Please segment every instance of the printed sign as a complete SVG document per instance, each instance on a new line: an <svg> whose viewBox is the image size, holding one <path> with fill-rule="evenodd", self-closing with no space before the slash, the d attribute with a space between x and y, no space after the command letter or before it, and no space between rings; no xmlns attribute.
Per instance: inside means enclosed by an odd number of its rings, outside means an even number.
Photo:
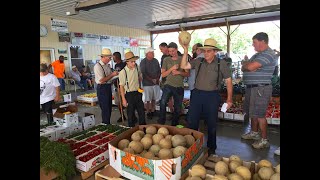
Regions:
<svg viewBox="0 0 320 180"><path fill-rule="evenodd" d="M67 21L54 19L51 19L51 29L52 31L61 32L68 32L68 26Z"/></svg>

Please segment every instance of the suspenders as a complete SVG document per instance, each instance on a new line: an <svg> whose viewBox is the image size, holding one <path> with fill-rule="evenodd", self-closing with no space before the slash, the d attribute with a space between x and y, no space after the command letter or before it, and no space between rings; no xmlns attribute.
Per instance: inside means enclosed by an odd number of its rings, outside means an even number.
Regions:
<svg viewBox="0 0 320 180"><path fill-rule="evenodd" d="M129 86L127 74L126 70L124 67L125 77L126 75L126 80L127 90L129 90ZM139 82L139 75L137 65L135 62L135 66L137 71L138 80ZM140 81L139 84L139 88L141 88L140 85ZM127 91L126 90L126 92L127 92Z"/></svg>
<svg viewBox="0 0 320 180"><path fill-rule="evenodd" d="M219 90L219 86L217 85L219 85L219 81L220 69L220 60L218 57L218 69L217 84L216 85ZM196 82L198 74L202 64L205 59L203 58L201 58L201 61L198 69L196 74L195 81Z"/></svg>

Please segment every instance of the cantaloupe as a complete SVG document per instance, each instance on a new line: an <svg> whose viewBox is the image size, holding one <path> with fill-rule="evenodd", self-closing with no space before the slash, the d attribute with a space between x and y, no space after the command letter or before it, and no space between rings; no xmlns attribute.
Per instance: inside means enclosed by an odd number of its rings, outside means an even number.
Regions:
<svg viewBox="0 0 320 180"><path fill-rule="evenodd" d="M189 176L185 179L188 180L203 180L199 177L195 177L197 176L193 177Z"/></svg>
<svg viewBox="0 0 320 180"><path fill-rule="evenodd" d="M185 147L187 143L186 138L185 140L184 136L180 135L175 135L171 138L172 144L172 145L174 148L178 146L183 146Z"/></svg>
<svg viewBox="0 0 320 180"><path fill-rule="evenodd" d="M120 150L124 150L122 149L127 148L130 142L128 139L123 139L119 141L118 143L118 147Z"/></svg>
<svg viewBox="0 0 320 180"><path fill-rule="evenodd" d="M148 126L146 129L146 133L149 134L153 135L157 133L157 128L153 126Z"/></svg>
<svg viewBox="0 0 320 180"><path fill-rule="evenodd" d="M275 172L278 173L280 173L280 164L278 164L275 168Z"/></svg>
<svg viewBox="0 0 320 180"><path fill-rule="evenodd" d="M241 176L246 180L250 180L251 178L251 173L249 169L247 167L243 166L238 166L240 167L237 167L235 172Z"/></svg>
<svg viewBox="0 0 320 180"><path fill-rule="evenodd" d="M258 162L258 167L260 168L264 167L268 167L272 168L272 163L269 161L264 159Z"/></svg>
<svg viewBox="0 0 320 180"><path fill-rule="evenodd" d="M269 180L274 173L273 169L269 167L261 167L258 172L259 177L263 180Z"/></svg>
<svg viewBox="0 0 320 180"><path fill-rule="evenodd" d="M123 150L124 152L128 152L132 154L136 154L135 153L133 149L128 147L129 148L124 148Z"/></svg>
<svg viewBox="0 0 320 180"><path fill-rule="evenodd" d="M271 176L270 180L280 180L280 173L275 173Z"/></svg>
<svg viewBox="0 0 320 180"><path fill-rule="evenodd" d="M185 153L187 149L185 147L181 146L178 146L174 148L173 151L173 157L176 158L180 156Z"/></svg>
<svg viewBox="0 0 320 180"><path fill-rule="evenodd" d="M188 147L192 146L195 142L195 138L191 135L186 135L184 136L185 138L187 143L187 147Z"/></svg>
<svg viewBox="0 0 320 180"><path fill-rule="evenodd" d="M167 128L163 127L162 127L158 129L157 133L160 134L161 134L165 137L167 135L169 135L169 132Z"/></svg>
<svg viewBox="0 0 320 180"><path fill-rule="evenodd" d="M171 159L173 157L172 153L170 149L160 149L159 154L158 152L158 157L161 159Z"/></svg>
<svg viewBox="0 0 320 180"><path fill-rule="evenodd" d="M239 162L242 166L242 161L240 157L236 155L231 155L229 158L230 161L236 161Z"/></svg>
<svg viewBox="0 0 320 180"><path fill-rule="evenodd" d="M191 39L191 34L190 33L186 31L183 31L179 33L179 39L180 39L182 44L186 45L189 44L189 43Z"/></svg>
<svg viewBox="0 0 320 180"><path fill-rule="evenodd" d="M161 148L162 150L162 148L171 149L172 148L172 144L171 140L163 138L163 139L160 140L159 145Z"/></svg>
<svg viewBox="0 0 320 180"><path fill-rule="evenodd" d="M153 153L149 151L145 153L144 153L143 157L149 159L151 159L155 157Z"/></svg>
<svg viewBox="0 0 320 180"><path fill-rule="evenodd" d="M137 141L131 141L129 144L129 148L133 149L135 153L135 154L139 154L140 153L144 150L143 145L141 142Z"/></svg>
<svg viewBox="0 0 320 180"><path fill-rule="evenodd" d="M149 151L143 150L140 154L141 157L144 157L144 154Z"/></svg>
<svg viewBox="0 0 320 180"><path fill-rule="evenodd" d="M237 161L231 161L229 164L229 168L232 173L234 173L237 167L241 166L243 164L241 164Z"/></svg>
<svg viewBox="0 0 320 180"><path fill-rule="evenodd" d="M193 166L192 167L189 173L192 177L199 177L203 179L205 178L206 174L206 170L204 166L200 164L197 164Z"/></svg>
<svg viewBox="0 0 320 180"><path fill-rule="evenodd" d="M227 177L222 175L216 175L218 174L214 175L213 180L228 180L228 178Z"/></svg>
<svg viewBox="0 0 320 180"><path fill-rule="evenodd" d="M170 135L166 135L165 138L166 139L170 139L171 141L172 135L168 134Z"/></svg>
<svg viewBox="0 0 320 180"><path fill-rule="evenodd" d="M152 137L153 144L156 145L160 143L161 139L164 139L164 136L161 134L154 134Z"/></svg>
<svg viewBox="0 0 320 180"><path fill-rule="evenodd" d="M149 151L154 153L155 157L156 155L157 157L160 150L161 149L159 145L152 145L149 149Z"/></svg>
<svg viewBox="0 0 320 180"><path fill-rule="evenodd" d="M145 150L147 150L151 147L153 142L151 138L149 137L143 137L140 142L142 143Z"/></svg>
<svg viewBox="0 0 320 180"><path fill-rule="evenodd" d="M134 132L131 136L132 141L140 141L141 140L143 136L140 136L142 135L138 132Z"/></svg>
<svg viewBox="0 0 320 180"><path fill-rule="evenodd" d="M244 180L241 176L235 173L231 173L233 174L229 174L228 177L229 180Z"/></svg>
<svg viewBox="0 0 320 180"><path fill-rule="evenodd" d="M144 137L145 133L141 130L137 130L136 132L140 134L141 137Z"/></svg>
<svg viewBox="0 0 320 180"><path fill-rule="evenodd" d="M225 162L221 161L217 162L214 169L216 174L221 175L226 175L228 171L228 166Z"/></svg>
<svg viewBox="0 0 320 180"><path fill-rule="evenodd" d="M150 137L152 140L152 136L154 135L150 134L145 134L144 137Z"/></svg>

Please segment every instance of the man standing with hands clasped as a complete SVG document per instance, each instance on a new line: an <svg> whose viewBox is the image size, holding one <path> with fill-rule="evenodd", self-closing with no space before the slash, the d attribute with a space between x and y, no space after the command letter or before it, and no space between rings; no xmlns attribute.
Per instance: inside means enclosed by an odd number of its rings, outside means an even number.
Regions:
<svg viewBox="0 0 320 180"><path fill-rule="evenodd" d="M182 44L180 38L179 41L184 50L184 54L182 58L181 64L181 68L186 69L193 69L194 67L196 73L195 78L195 87L192 93L190 101L189 114L189 128L196 130L200 129L199 128L199 122L201 114L206 114L208 129L208 135L207 146L209 149L208 154L215 154L216 147L216 124L218 117L218 109L221 99L219 92L219 86L222 80L225 79L227 87L227 108L230 108L232 105L232 91L233 89L231 76L230 69L225 61L221 61L216 57L216 53L222 49L217 48L217 44L216 40L209 38L204 41L204 46L198 48L203 49L204 54L204 58L199 58L189 63L187 60L188 48L188 44L186 45Z"/></svg>

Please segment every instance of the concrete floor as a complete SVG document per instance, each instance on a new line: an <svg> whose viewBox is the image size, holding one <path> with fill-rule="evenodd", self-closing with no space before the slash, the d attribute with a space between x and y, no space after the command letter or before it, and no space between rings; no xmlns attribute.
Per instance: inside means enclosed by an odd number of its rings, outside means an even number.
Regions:
<svg viewBox="0 0 320 180"><path fill-rule="evenodd" d="M258 162L262 159L266 159L270 161L274 166L280 163L280 156L274 155L274 151L280 146L280 127L273 125L268 127L268 136L270 144L270 148L259 150L254 149L251 145L254 142L250 140L243 140L240 138L241 134L250 130L250 125L246 119L244 122L239 122L223 120L219 120L217 130L217 147L216 154L220 156L227 157L233 154L239 155L243 160L248 161L254 161ZM100 123L102 122L101 115L101 111L99 106L92 106L84 104L78 104L79 116L84 116L84 112L95 114L96 124ZM119 124L115 121L121 116L117 107L113 107L113 110L111 116L111 124ZM45 124L47 123L45 115L42 113L40 113L40 124ZM150 120L146 119L147 124L156 124L158 118L157 116ZM205 126L202 120L200 123L200 131L206 133ZM76 180L81 179L80 173L71 179ZM185 116L180 117L180 123L184 125ZM88 91L86 92L77 92L77 95L91 92L95 91ZM94 176L92 176L87 180L94 180ZM167 112L167 119L170 118L170 114ZM76 97L73 92L72 96L73 100ZM167 120L166 124L170 125L171 122ZM128 125L126 120L124 125Z"/></svg>

